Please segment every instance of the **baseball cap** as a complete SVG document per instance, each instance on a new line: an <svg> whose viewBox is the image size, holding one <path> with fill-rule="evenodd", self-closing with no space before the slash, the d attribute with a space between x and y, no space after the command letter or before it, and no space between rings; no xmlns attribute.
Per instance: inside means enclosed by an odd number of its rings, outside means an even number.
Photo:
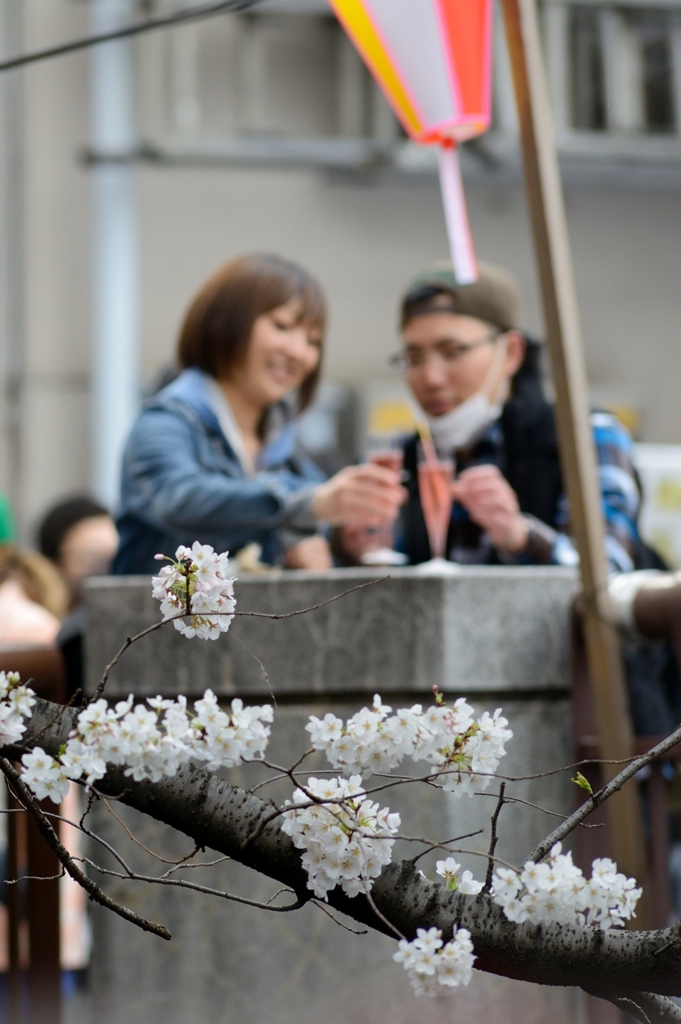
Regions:
<svg viewBox="0 0 681 1024"><path fill-rule="evenodd" d="M516 277L500 266L480 261L478 281L459 285L451 261L442 261L433 264L414 277L406 289L401 303L400 322L402 327L416 316L442 311L474 317L506 331L518 326L519 316L519 291ZM443 299L434 302L438 293L444 293Z"/></svg>

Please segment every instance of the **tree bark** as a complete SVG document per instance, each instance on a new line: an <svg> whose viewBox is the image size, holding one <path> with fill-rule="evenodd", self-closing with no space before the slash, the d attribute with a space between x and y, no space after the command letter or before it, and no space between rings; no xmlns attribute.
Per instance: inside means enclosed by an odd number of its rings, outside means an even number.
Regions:
<svg viewBox="0 0 681 1024"><path fill-rule="evenodd" d="M446 938L455 924L469 929L474 944L477 969L502 976L545 985L576 986L602 998L617 1001L640 1021L681 1022L681 1009L662 997L681 994L681 927L645 932L510 923L487 895L463 896L425 879L409 860L387 866L372 888L372 898L382 915L409 939L419 927L439 927ZM281 830L278 818L258 830L261 821L271 814L271 806L213 774L190 764L160 783L134 782L120 769L112 769L97 785L98 790L184 833L197 844L219 852L291 888L302 899L312 898L298 850ZM36 744L55 756L74 725L77 712L38 700L21 746L3 749L2 755L15 759ZM358 922L392 936L390 929L381 921L365 897L349 898L338 889L329 892L329 905Z"/></svg>

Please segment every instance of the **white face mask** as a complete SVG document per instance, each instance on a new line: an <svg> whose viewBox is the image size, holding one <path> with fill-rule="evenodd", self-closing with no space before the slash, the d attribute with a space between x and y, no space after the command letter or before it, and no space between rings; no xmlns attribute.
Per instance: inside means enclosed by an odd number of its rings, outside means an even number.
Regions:
<svg viewBox="0 0 681 1024"><path fill-rule="evenodd" d="M492 362L481 389L447 413L439 417L425 416L436 447L449 450L464 447L478 440L495 420L499 418L510 389L509 380L499 381L499 374L507 346L506 339L502 336L497 343ZM490 393L496 397L493 403L490 397Z"/></svg>

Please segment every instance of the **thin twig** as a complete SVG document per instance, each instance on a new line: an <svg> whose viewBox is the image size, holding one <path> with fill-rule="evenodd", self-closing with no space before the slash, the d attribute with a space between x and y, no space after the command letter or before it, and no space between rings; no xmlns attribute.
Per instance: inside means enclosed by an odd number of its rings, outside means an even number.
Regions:
<svg viewBox="0 0 681 1024"><path fill-rule="evenodd" d="M360 936L368 934L368 929L357 930L347 925L341 921L322 903L315 899L313 899L309 902L314 906L321 910L336 924L352 934Z"/></svg>
<svg viewBox="0 0 681 1024"><path fill-rule="evenodd" d="M111 855L121 866L129 878L134 872L126 862L120 853L110 844L104 839L83 825L81 825L81 831L89 838L96 842L107 850Z"/></svg>
<svg viewBox="0 0 681 1024"><path fill-rule="evenodd" d="M458 842L468 838L474 837L484 832L482 828L470 833L455 837L451 839L443 841L441 844L437 844L437 848L442 848L450 852L455 852L448 849L451 843ZM423 857L432 851L434 847L426 840L421 841L429 843L428 847L412 858L410 862L413 866Z"/></svg>
<svg viewBox="0 0 681 1024"><path fill-rule="evenodd" d="M389 575L377 579L371 580L355 586L343 592L312 606L286 613L241 612L237 611L233 613L235 617L239 616L244 617L256 617L277 620L281 620L308 613L326 606L340 599L365 588L384 582L391 579Z"/></svg>
<svg viewBox="0 0 681 1024"><path fill-rule="evenodd" d="M99 699L103 693L110 674L119 662L130 646L169 623L179 619L191 617L191 610L187 609L154 624L132 637L127 637L125 642L105 669L99 684L93 696L87 703L91 703ZM355 586L315 605L285 613L237 612L231 613L235 616L248 617L257 617L275 620L281 620L305 614L321 608L355 592L388 580L391 576L385 576ZM209 618L214 615L225 614L218 612L201 612L202 617Z"/></svg>
<svg viewBox="0 0 681 1024"><path fill-rule="evenodd" d="M78 688L71 697L67 703L60 707L56 714L34 735L31 736L31 743L33 744L53 725L58 721L59 721L66 711L68 709L73 706L76 698L80 696L82 692L80 688Z"/></svg>
<svg viewBox="0 0 681 1024"><path fill-rule="evenodd" d="M621 789L623 785L641 769L669 750L681 741L681 726L664 740L633 761L611 781L594 794L576 811L534 848L527 859L536 862L544 858L554 844L562 840L568 835L596 808Z"/></svg>
<svg viewBox="0 0 681 1024"><path fill-rule="evenodd" d="M480 829L464 836L449 840L440 842L433 841L425 837L414 837L398 833L391 834L395 841L410 842L425 844L428 848L427 852L431 852L435 850L443 850L448 851L452 842L459 841L464 838L468 838L482 833L485 829ZM412 859L411 863L415 863Z"/></svg>
<svg viewBox="0 0 681 1024"><path fill-rule="evenodd" d="M288 777L288 773L284 772L276 776L268 778L249 789L248 790L249 795L254 795L256 791L269 785ZM258 762L250 762L254 764ZM316 773L321 775L321 772Z"/></svg>
<svg viewBox="0 0 681 1024"><path fill-rule="evenodd" d="M82 815L79 824L79 828L83 829L85 825L85 821L89 814L93 804L95 800L99 798L93 788L88 796L88 799L86 807Z"/></svg>
<svg viewBox="0 0 681 1024"><path fill-rule="evenodd" d="M99 684L94 694L87 703L88 704L95 702L102 696L111 672L112 672L130 646L141 639L160 629L168 623L185 616L183 612L176 615L160 621L149 627L132 637L127 637L125 642L117 652L113 659L107 664Z"/></svg>
<svg viewBox="0 0 681 1024"><path fill-rule="evenodd" d="M142 875L134 872L129 875L106 868L87 858L83 858L84 862L96 870L105 875L131 881L139 881L152 884L166 885L188 889L205 894L215 896L251 907L276 913L283 913L298 910L309 901L307 896L297 896L295 903L282 907L274 907L268 904L236 896L227 892L197 884L184 879L172 879L165 876L152 876ZM292 890L280 890L291 892L295 895Z"/></svg>
<svg viewBox="0 0 681 1024"><path fill-rule="evenodd" d="M166 878L177 871L183 870L209 868L231 860L231 858L225 855L208 862L180 863L172 866L159 877Z"/></svg>
<svg viewBox="0 0 681 1024"><path fill-rule="evenodd" d="M137 839L129 828L115 812L105 797L101 797L109 812L121 826L135 845L162 863L171 865L178 866L194 857L199 851L201 847L197 845L191 853L177 860L166 859L148 848Z"/></svg>
<svg viewBox="0 0 681 1024"><path fill-rule="evenodd" d="M59 880L64 877L66 873L65 868L62 867L62 869L60 873L50 876L45 876L25 875L21 876L16 879L4 879L4 885L16 885L25 881L50 881Z"/></svg>
<svg viewBox="0 0 681 1024"><path fill-rule="evenodd" d="M505 804L520 804L537 810L544 814L566 820L569 816L549 809L530 801L525 800L516 796L505 796ZM603 823L592 823L590 824L580 823L578 827L586 829L599 829L603 827ZM473 794L477 797L491 797L496 798L498 794L479 791Z"/></svg>
<svg viewBox="0 0 681 1024"><path fill-rule="evenodd" d="M270 805L274 807L274 811L270 814L261 819L258 825L241 843L241 849L243 850L262 835L268 825L279 817L284 813L285 808L278 808L273 801L269 801ZM304 804L296 805L296 809L311 806L317 801L312 801L308 804Z"/></svg>
<svg viewBox="0 0 681 1024"><path fill-rule="evenodd" d="M653 1024L650 1018L643 1008L634 999L624 996L613 996L611 1000L613 1004L627 1015L634 1013L637 1019L643 1024Z"/></svg>
<svg viewBox="0 0 681 1024"><path fill-rule="evenodd" d="M369 890L365 894L366 898L377 917L400 939L405 939L404 934L379 910Z"/></svg>
<svg viewBox="0 0 681 1024"><path fill-rule="evenodd" d="M37 800L23 782L13 765L5 758L0 758L0 769L12 785L15 796L31 814L35 819L41 834L58 858L70 876L84 888L92 899L144 930L149 931L167 940L172 938L171 933L163 926L145 919L127 908L117 903L109 896L77 866L73 858L60 841L52 825L43 812Z"/></svg>
<svg viewBox="0 0 681 1024"><path fill-rule="evenodd" d="M491 892L494 866L494 856L498 840L497 827L499 816L505 800L505 782L501 782L497 805L491 819L491 833L488 857L489 857L484 887L487 892Z"/></svg>
<svg viewBox="0 0 681 1024"><path fill-rule="evenodd" d="M263 663L251 649L232 631L231 636L257 663L261 671L264 682L267 684L271 700L275 710L278 714L278 707L276 699L269 676Z"/></svg>

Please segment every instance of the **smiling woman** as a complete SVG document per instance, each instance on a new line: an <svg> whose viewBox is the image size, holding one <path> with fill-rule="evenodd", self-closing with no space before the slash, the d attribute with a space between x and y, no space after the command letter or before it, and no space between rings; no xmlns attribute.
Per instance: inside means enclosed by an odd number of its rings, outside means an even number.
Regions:
<svg viewBox="0 0 681 1024"><path fill-rule="evenodd" d="M327 481L315 465L295 449L294 418L311 403L319 378L326 313L324 297L317 282L303 268L274 256L249 255L224 265L207 281L191 303L180 332L178 358L183 373L147 404L133 429L124 458L120 512L117 523L121 540L113 571L122 574L152 571L155 553L172 551L195 540L233 554L252 543L261 545L263 561L292 568L325 569L332 565L329 546L319 524L377 526L393 519L406 495L395 472L376 465L348 467Z"/></svg>

